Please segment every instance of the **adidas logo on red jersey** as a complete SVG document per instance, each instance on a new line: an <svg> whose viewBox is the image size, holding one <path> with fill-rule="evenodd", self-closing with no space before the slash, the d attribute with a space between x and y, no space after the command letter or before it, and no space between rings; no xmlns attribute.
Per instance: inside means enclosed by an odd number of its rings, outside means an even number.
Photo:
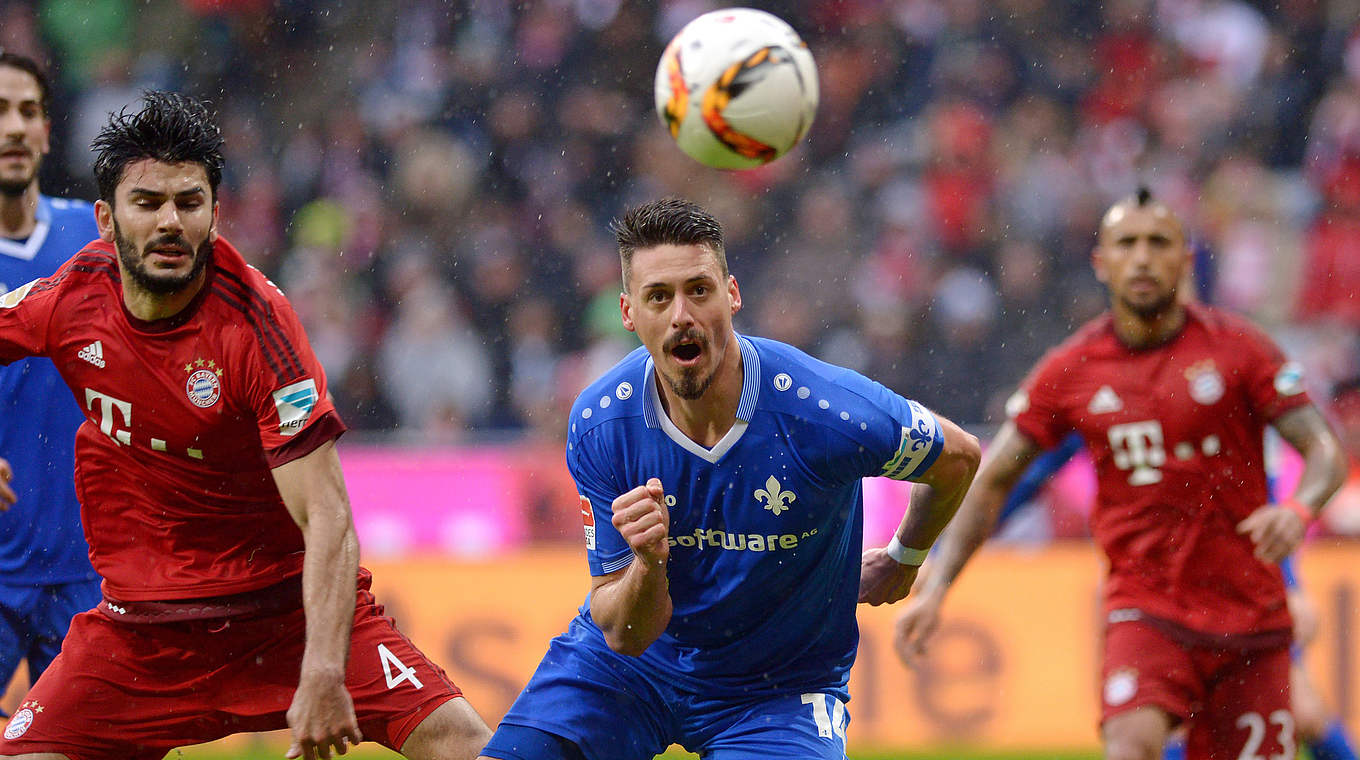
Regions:
<svg viewBox="0 0 1360 760"><path fill-rule="evenodd" d="M79 351L78 357L100 368L104 368L106 364L103 354L101 342L97 340Z"/></svg>

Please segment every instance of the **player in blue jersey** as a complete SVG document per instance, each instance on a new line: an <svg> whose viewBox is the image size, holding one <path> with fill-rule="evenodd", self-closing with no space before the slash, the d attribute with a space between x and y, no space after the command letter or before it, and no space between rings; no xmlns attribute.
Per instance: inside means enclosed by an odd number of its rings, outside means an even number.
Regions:
<svg viewBox="0 0 1360 760"><path fill-rule="evenodd" d="M635 208L614 224L623 268L622 321L644 343L578 397L569 422L567 460L580 493L592 590L566 634L556 637L530 682L507 714L482 756L504 760L635 760L650 758L675 742L712 760L755 758L845 758L847 679L857 648L856 603L889 604L906 596L928 549L954 513L980 460L978 441L953 423L852 371L823 363L785 344L735 333L732 320L743 300L725 260L721 226L695 204L669 198ZM911 503L889 547L862 552L861 478L869 475L915 481Z"/></svg>
<svg viewBox="0 0 1360 760"><path fill-rule="evenodd" d="M12 678L21 660L27 660L29 676L34 682L56 655L73 614L93 608L100 600L99 579L91 565L81 525L73 477L74 437L83 417L49 358L30 358L0 368L0 456L7 460L0 474L11 486L0 486L0 517L0 690ZM99 237L91 204L48 196L39 193L38 169L49 148L49 92L44 74L33 60L7 52L0 53L0 293L50 274L88 242ZM82 357L94 363L104 362L97 342Z"/></svg>

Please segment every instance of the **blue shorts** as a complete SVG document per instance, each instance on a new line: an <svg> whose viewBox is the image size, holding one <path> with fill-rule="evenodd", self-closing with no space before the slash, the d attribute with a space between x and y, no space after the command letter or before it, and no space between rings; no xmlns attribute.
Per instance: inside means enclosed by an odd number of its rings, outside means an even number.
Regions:
<svg viewBox="0 0 1360 760"><path fill-rule="evenodd" d="M845 760L845 729L850 719L844 705L831 691L742 698L717 698L701 694L643 668L636 660L585 643L574 621L571 633L555 638L533 677L507 713L482 755L503 760L570 760L570 748L555 746L538 732L566 739L588 760L649 760L675 742L709 760L750 760L780 758L807 760Z"/></svg>
<svg viewBox="0 0 1360 760"><path fill-rule="evenodd" d="M31 683L35 682L56 656L74 615L96 607L101 600L100 581L96 579L51 585L22 585L0 584L0 689L12 678L21 660L27 660Z"/></svg>

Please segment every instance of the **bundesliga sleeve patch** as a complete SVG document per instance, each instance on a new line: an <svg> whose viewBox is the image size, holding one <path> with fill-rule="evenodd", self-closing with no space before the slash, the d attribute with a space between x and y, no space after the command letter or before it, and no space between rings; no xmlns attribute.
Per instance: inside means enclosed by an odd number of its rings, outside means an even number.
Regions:
<svg viewBox="0 0 1360 760"><path fill-rule="evenodd" d="M1274 385L1276 392L1283 396L1292 396L1304 392L1303 371L1302 365L1297 362L1290 361L1281 366L1274 378Z"/></svg>
<svg viewBox="0 0 1360 760"><path fill-rule="evenodd" d="M581 512L584 524L584 529L587 549L592 551L596 549L596 534L595 521L592 506L590 500L583 495L580 498L580 504Z"/></svg>
<svg viewBox="0 0 1360 760"><path fill-rule="evenodd" d="M284 436L292 436L304 428L319 398L314 380L309 378L276 390L273 395L280 422L279 433Z"/></svg>
<svg viewBox="0 0 1360 760"><path fill-rule="evenodd" d="M18 305L30 291L38 281L36 279L16 289L3 294L0 298L0 308L12 308Z"/></svg>
<svg viewBox="0 0 1360 760"><path fill-rule="evenodd" d="M937 419L921 405L913 401L908 401L912 417L911 424L902 427L898 447L894 455L883 467L882 475L895 480L906 480L919 474L929 467L943 447L943 431Z"/></svg>

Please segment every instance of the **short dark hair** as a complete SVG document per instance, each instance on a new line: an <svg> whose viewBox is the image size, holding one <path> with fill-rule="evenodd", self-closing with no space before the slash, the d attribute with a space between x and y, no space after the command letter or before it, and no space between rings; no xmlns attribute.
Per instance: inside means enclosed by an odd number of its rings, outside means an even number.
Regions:
<svg viewBox="0 0 1360 760"><path fill-rule="evenodd" d="M699 245L710 251L718 262L722 276L726 278L729 273L726 257L721 224L699 205L686 200L671 197L643 204L627 211L621 219L614 220L610 226L616 237L620 255L624 287L628 289L632 256L635 250L663 245Z"/></svg>
<svg viewBox="0 0 1360 760"><path fill-rule="evenodd" d="M205 169L214 200L224 164L222 135L213 114L205 104L189 96L167 91L145 91L142 96L143 108L132 114L125 108L113 115L90 144L96 155L94 171L101 199L113 205L116 188L129 164L145 159L168 163L198 163Z"/></svg>
<svg viewBox="0 0 1360 760"><path fill-rule="evenodd" d="M32 58L0 49L0 67L7 67L24 71L34 78L38 86L40 97L40 108L45 118L50 118L50 86L42 67Z"/></svg>

